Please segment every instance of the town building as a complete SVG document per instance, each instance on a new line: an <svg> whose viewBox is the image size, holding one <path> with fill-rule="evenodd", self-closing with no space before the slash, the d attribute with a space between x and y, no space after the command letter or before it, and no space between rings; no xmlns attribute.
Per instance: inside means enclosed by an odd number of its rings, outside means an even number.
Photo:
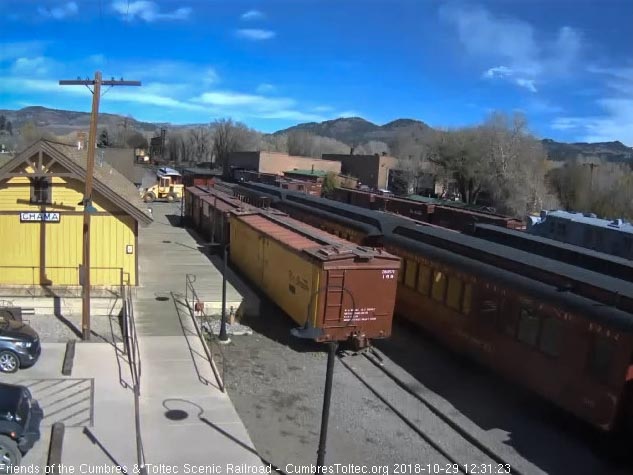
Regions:
<svg viewBox="0 0 633 475"><path fill-rule="evenodd" d="M348 175L358 178L359 185L364 185L376 190L387 189L390 182L389 178L391 170L397 169L398 165L398 158L384 154L364 155L355 155L353 147L348 154L322 154L323 160L333 160L341 163L341 174Z"/></svg>
<svg viewBox="0 0 633 475"><path fill-rule="evenodd" d="M137 187L141 185L145 176L151 173L150 169L138 163L135 153L137 151L133 148L112 148L101 148L97 149L95 157L96 166L101 166L102 163L107 163L121 174L129 179Z"/></svg>
<svg viewBox="0 0 633 475"><path fill-rule="evenodd" d="M29 146L0 168L0 273L0 285L57 286L80 286L80 267L82 263L84 196L87 165L86 149L80 150L77 146L41 139ZM104 160L95 166L91 207L91 234L90 243L91 261L90 278L92 286L113 286L128 282L132 285L138 284L138 225L146 225L152 222L132 182Z"/></svg>
<svg viewBox="0 0 633 475"><path fill-rule="evenodd" d="M233 152L229 154L226 166L224 172L225 176L234 177L236 170L254 170L261 173L266 173L278 175L282 175L283 171L298 169L312 169L326 172L330 171L339 174L341 171L341 162L337 160L329 160L306 157L294 156L283 153L259 151L249 152L242 151L240 152Z"/></svg>
<svg viewBox="0 0 633 475"><path fill-rule="evenodd" d="M558 210L548 212L544 210L539 217L527 216L527 233L587 248L628 259L633 259L633 225L620 219L611 220L598 218L594 213L577 213Z"/></svg>

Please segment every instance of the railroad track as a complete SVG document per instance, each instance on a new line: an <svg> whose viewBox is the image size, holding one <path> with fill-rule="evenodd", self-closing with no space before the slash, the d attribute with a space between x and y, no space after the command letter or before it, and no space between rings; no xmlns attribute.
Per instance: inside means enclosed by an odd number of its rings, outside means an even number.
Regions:
<svg viewBox="0 0 633 475"><path fill-rule="evenodd" d="M445 413L421 393L414 389L384 364L381 355L373 349L356 355L352 358L345 354L339 354L339 362L350 372L376 397L410 429L438 453L438 460L420 461L417 473L467 474L482 473L525 475L540 472L534 467L524 468L524 463L518 464L515 458L511 461L489 446L451 416Z"/></svg>

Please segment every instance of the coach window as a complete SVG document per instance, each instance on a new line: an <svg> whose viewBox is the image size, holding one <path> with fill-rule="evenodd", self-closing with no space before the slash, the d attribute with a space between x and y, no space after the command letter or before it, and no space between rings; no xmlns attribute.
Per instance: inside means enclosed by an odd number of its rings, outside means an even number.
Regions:
<svg viewBox="0 0 633 475"><path fill-rule="evenodd" d="M401 260L401 265L400 270L398 274L398 282L403 282L404 280L404 276L406 272L406 260L404 259Z"/></svg>
<svg viewBox="0 0 633 475"><path fill-rule="evenodd" d="M431 269L428 267L420 264L419 267L418 275L417 288L418 292L428 297L431 281Z"/></svg>
<svg viewBox="0 0 633 475"><path fill-rule="evenodd" d="M435 270L433 274L433 280L431 292L431 295L433 299L439 302L443 302L445 297L446 290L447 284L447 280L446 276L443 272Z"/></svg>
<svg viewBox="0 0 633 475"><path fill-rule="evenodd" d="M408 258L407 260L405 278L404 282L407 287L414 288L416 287L416 282L418 267L417 262Z"/></svg>
<svg viewBox="0 0 633 475"><path fill-rule="evenodd" d="M460 311L461 309L461 304L463 288L463 282L458 278L453 276L449 276L448 281L447 293L446 302L447 306L455 310Z"/></svg>
<svg viewBox="0 0 633 475"><path fill-rule="evenodd" d="M466 315L470 315L472 304L472 284L469 283L464 286L464 289L462 303L462 313Z"/></svg>
<svg viewBox="0 0 633 475"><path fill-rule="evenodd" d="M606 337L596 336L593 343L589 356L588 368L590 373L597 379L604 382L608 380L610 370L615 351L615 347L612 341Z"/></svg>
<svg viewBox="0 0 633 475"><path fill-rule="evenodd" d="M541 334L539 343L539 347L542 352L550 356L556 357L560 355L560 344L563 328L563 323L559 320L552 317L543 319L542 323Z"/></svg>
<svg viewBox="0 0 633 475"><path fill-rule="evenodd" d="M526 306L521 306L518 333L517 338L522 342L534 346L536 345L540 326L540 318L535 312L533 308Z"/></svg>

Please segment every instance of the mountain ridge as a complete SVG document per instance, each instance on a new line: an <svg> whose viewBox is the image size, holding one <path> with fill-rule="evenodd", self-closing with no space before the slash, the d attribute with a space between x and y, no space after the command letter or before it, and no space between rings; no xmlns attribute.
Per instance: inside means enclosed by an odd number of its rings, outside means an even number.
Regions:
<svg viewBox="0 0 633 475"><path fill-rule="evenodd" d="M379 125L360 117L350 117L333 119L321 122L306 122L274 132L270 135L280 135L292 132L306 132L338 140L352 147L372 141L380 141L390 144L399 134L409 134L417 138L432 128L423 121L409 118L401 118ZM0 109L0 114L12 122L14 132L27 122L32 122L37 126L55 134L69 134L79 129L88 129L91 113L48 108L41 106L30 106L18 110ZM597 158L615 162L623 162L633 164L633 149L619 141L588 143L584 142L568 143L546 138L541 140L548 153L550 160L557 161ZM99 127L117 128L125 126L149 134L163 127L181 130L203 126L206 124L191 124L175 125L168 123L156 123L140 121L129 116L107 113L99 113Z"/></svg>

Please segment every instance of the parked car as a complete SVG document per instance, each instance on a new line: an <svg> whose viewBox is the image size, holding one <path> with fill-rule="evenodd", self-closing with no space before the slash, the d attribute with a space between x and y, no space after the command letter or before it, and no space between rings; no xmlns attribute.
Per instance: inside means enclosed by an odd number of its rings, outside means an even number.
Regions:
<svg viewBox="0 0 633 475"><path fill-rule="evenodd" d="M13 473L12 467L19 466L23 455L32 448L35 443L40 437L40 424L43 418L43 412L37 401L33 399L29 389L23 386L0 383L0 473Z"/></svg>
<svg viewBox="0 0 633 475"><path fill-rule="evenodd" d="M4 318L0 318L0 372L7 373L11 373L16 372L19 368L23 368L31 366L35 364L41 353L41 347L38 334L28 325L20 321Z"/></svg>

